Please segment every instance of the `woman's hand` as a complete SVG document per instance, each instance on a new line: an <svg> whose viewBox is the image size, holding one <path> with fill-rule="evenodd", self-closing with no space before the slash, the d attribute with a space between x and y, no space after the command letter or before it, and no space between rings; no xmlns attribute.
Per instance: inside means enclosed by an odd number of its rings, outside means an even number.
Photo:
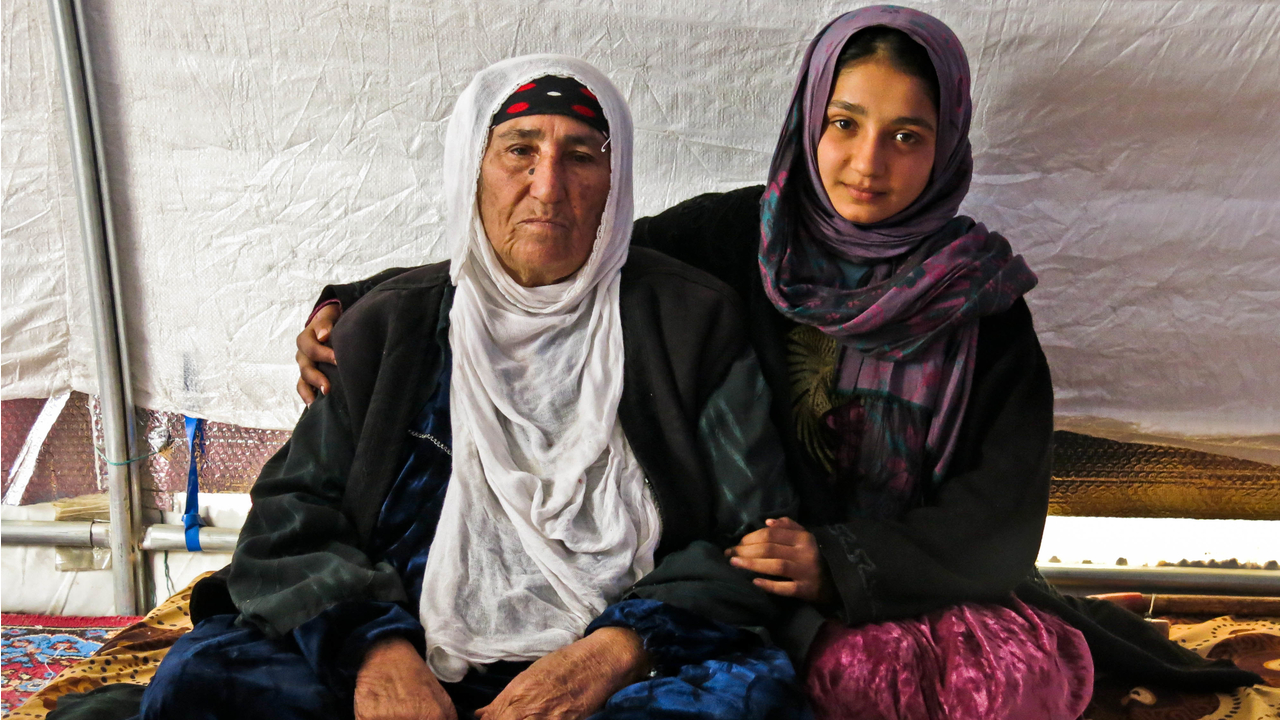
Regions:
<svg viewBox="0 0 1280 720"><path fill-rule="evenodd" d="M616 691L643 678L648 673L649 661L641 639L633 630L611 627L601 629L534 662L528 669L516 676L489 705L476 711L476 720L518 720L552 718L559 720L575 720L588 717L598 711Z"/></svg>
<svg viewBox="0 0 1280 720"><path fill-rule="evenodd" d="M790 518L766 519L766 527L745 535L738 545L725 551L732 565L754 572L788 579L784 580L757 578L752 581L765 591L782 596L793 597L822 604L830 603L833 598L832 583L814 536Z"/></svg>
<svg viewBox="0 0 1280 720"><path fill-rule="evenodd" d="M355 720L457 720L456 710L449 696L411 643L403 638L397 637L376 643L366 654L357 678L354 697Z"/></svg>
<svg viewBox="0 0 1280 720"><path fill-rule="evenodd" d="M316 399L315 389L326 395L330 388L329 380L319 369L315 363L336 364L336 359L332 349L325 344L329 339L332 328L342 313L341 306L336 301L319 309L303 331L297 336L296 343L298 349L295 358L300 370L300 378L297 384L297 392L308 406Z"/></svg>

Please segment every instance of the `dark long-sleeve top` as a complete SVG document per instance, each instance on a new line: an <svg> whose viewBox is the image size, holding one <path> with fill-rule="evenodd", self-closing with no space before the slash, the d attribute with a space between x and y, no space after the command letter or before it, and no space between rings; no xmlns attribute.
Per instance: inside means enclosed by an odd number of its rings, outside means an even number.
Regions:
<svg viewBox="0 0 1280 720"><path fill-rule="evenodd" d="M1083 631L1093 649L1099 672L1121 672L1140 681L1210 689L1249 684L1255 676L1224 667L1205 668L1198 657L1165 644L1137 618L1115 614L1110 607L1060 596L1041 581L1034 569L1048 506L1053 424L1053 397L1050 373L1025 302L1019 299L1008 311L980 319L973 383L955 454L945 477L927 493L922 504L889 521L851 515L848 493L804 448L795 429L786 337L798 324L779 313L765 295L758 267L759 207L762 185L721 193L703 194L635 223L632 246L656 249L718 278L739 293L745 307L747 335L772 395L770 414L786 450L787 474L801 499L801 520L816 537L839 596L838 618L851 624L915 616L932 609L964 601L998 601L1015 591L1021 598L1059 614ZM794 657L803 655L823 619L817 610L804 605L787 615L788 628L777 635ZM318 303L335 298L348 308L372 287L404 270L392 269L359 283L326 287Z"/></svg>
<svg viewBox="0 0 1280 720"><path fill-rule="evenodd" d="M452 295L446 263L410 270L377 287L344 314L331 336L338 366L326 368L333 388L303 413L289 442L266 464L252 490L253 503L224 583L198 588L191 605L195 618L226 610L228 599L242 620L275 637L293 632L308 657L331 656L390 627L396 634L411 626L392 606L417 607L404 586L409 573L387 560L390 550L375 531L397 478L404 472L414 423L448 371L448 311ZM784 453L768 416L769 392L747 339L740 299L720 281L656 252L636 250L621 271L620 305L624 347L624 388L617 414L653 493L662 523L655 570L626 592L625 599L661 603L722 624L755 629L776 625L788 606L752 585L752 574L729 566L722 551L744 533L763 526L763 519L796 512L796 497L785 478ZM650 623L633 605L617 615Z"/></svg>

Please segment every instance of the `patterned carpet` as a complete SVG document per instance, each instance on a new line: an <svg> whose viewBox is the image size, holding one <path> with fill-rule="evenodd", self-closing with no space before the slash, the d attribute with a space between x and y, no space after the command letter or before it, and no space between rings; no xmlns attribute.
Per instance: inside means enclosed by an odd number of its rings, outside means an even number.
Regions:
<svg viewBox="0 0 1280 720"><path fill-rule="evenodd" d="M139 619L128 617L59 617L4 613L0 618L3 685L0 691L0 713L6 716L65 669L92 655L119 629Z"/></svg>
<svg viewBox="0 0 1280 720"><path fill-rule="evenodd" d="M189 586L141 620L116 633L117 629L134 618L56 618L4 615L4 715L12 720L42 720L66 692L85 692L113 683L147 684L171 643L190 629ZM1280 717L1280 618L1226 617L1169 617L1172 639L1206 657L1231 659L1239 666L1261 674L1267 685L1239 689L1229 694L1200 694L1099 683L1082 720L1273 720ZM73 665L47 686L48 680ZM79 663L91 652L94 656Z"/></svg>

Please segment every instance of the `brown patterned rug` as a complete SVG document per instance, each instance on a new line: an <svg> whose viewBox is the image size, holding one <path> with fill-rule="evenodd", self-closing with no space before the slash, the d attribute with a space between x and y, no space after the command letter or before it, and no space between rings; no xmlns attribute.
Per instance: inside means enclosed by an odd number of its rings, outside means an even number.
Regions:
<svg viewBox="0 0 1280 720"><path fill-rule="evenodd" d="M1238 666L1261 675L1268 685L1237 689L1234 693L1186 693L1141 687L1135 688L1102 682L1095 685L1093 698L1083 720L1274 720L1280 717L1280 618L1240 618L1225 616L1198 623L1181 623L1182 618L1172 618L1170 638L1206 657L1231 659Z"/></svg>

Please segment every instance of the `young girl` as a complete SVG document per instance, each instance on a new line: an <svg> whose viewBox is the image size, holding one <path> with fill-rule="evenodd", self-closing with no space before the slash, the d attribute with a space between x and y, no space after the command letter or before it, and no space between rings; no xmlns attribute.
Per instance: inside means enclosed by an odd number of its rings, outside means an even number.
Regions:
<svg viewBox="0 0 1280 720"><path fill-rule="evenodd" d="M1077 718L1089 702L1094 670L1083 635L1053 613L1026 605L1008 592L1031 572L1045 511L1053 400L1048 370L1021 297L1037 280L1005 239L957 213L971 177L969 74L963 49L951 30L931 15L881 6L847 14L828 26L810 45L761 203L759 271L769 303L795 325L787 332L795 430L808 457L825 471L808 489L811 529L783 518L726 551L736 566L778 578L755 580L762 589L819 603L830 615L807 654L807 688L819 717Z"/></svg>
<svg viewBox="0 0 1280 720"><path fill-rule="evenodd" d="M1050 375L1022 296L1037 280L1005 239L957 212L972 176L970 79L967 59L956 35L937 18L905 8L878 6L847 13L827 26L810 44L760 202L755 283L741 288L759 318L771 317L772 342L762 337L756 346L786 347L793 446L792 479L803 492L807 526L782 517L726 551L734 565L766 575L754 582L769 592L807 599L815 609L809 620L792 619L817 635L805 652L807 690L819 718L1077 718L1090 701L1094 668L1138 682L1209 690L1259 681L1229 664L1215 667L1157 636L1144 622L1108 603L1062 598L1033 569L1047 508L1053 416ZM725 198L703 200L702 217L723 218L733 212ZM695 245L687 239L651 244L671 252ZM773 353L773 387L782 385Z"/></svg>

